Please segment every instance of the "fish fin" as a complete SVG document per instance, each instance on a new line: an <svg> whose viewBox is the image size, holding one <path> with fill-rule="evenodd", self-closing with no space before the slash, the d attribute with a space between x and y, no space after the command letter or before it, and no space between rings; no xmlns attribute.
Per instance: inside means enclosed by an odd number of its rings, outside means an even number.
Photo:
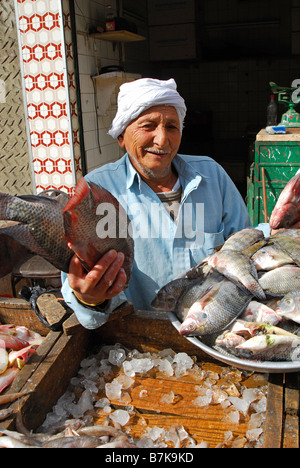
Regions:
<svg viewBox="0 0 300 468"><path fill-rule="evenodd" d="M37 203L42 204L40 203L49 204L56 204L58 200L44 196L34 195L21 195L16 197L17 198L26 202L33 203Z"/></svg>
<svg viewBox="0 0 300 468"><path fill-rule="evenodd" d="M217 284L213 284L208 287L204 292L197 300L197 302L201 302L201 304L203 308L205 307L213 300L216 293L219 289L221 285L218 282Z"/></svg>
<svg viewBox="0 0 300 468"><path fill-rule="evenodd" d="M120 210L123 209L118 200L107 190L103 187L91 182L89 184L94 203L110 203L112 204Z"/></svg>
<svg viewBox="0 0 300 468"><path fill-rule="evenodd" d="M28 249L19 243L9 236L0 232L0 256L1 260L0 267L0 279L7 275L11 273L17 261L27 258L30 253Z"/></svg>
<svg viewBox="0 0 300 468"><path fill-rule="evenodd" d="M72 212L77 205L87 196L90 194L90 189L88 184L84 177L81 177L78 181L76 185L74 194L69 200L65 207L64 206L63 212L70 211Z"/></svg>
<svg viewBox="0 0 300 468"><path fill-rule="evenodd" d="M249 285L237 279L231 279L232 282L244 293L255 297L260 300L264 300L266 299L266 295L264 291L261 287L258 280L253 276L251 275L254 281L253 284Z"/></svg>

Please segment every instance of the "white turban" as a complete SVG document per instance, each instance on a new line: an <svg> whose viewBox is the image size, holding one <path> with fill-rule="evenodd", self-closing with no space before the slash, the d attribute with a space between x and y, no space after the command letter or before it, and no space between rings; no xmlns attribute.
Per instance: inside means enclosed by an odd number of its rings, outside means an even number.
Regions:
<svg viewBox="0 0 300 468"><path fill-rule="evenodd" d="M182 133L184 119L186 114L186 108L184 100L177 91L177 86L174 79L170 79L166 81L148 78L144 78L122 84L118 96L118 110L111 127L108 133L114 138L122 134L126 127L144 111L154 106L161 105L173 106L177 111L180 122L180 129Z"/></svg>

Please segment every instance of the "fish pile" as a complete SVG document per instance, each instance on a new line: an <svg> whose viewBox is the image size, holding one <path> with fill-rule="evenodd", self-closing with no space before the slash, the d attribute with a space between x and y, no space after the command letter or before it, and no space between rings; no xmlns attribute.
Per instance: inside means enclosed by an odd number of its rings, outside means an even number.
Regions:
<svg viewBox="0 0 300 468"><path fill-rule="evenodd" d="M209 448L209 440L196 439L194 421L191 425L193 436L189 435L189 428L176 424L166 427L156 426L158 419L148 419L147 412L149 393L149 383L155 379L175 382L184 376L189 382L189 391L181 396L182 406L187 405L193 406L199 414L210 406L217 406L224 425L234 431L234 426L243 421L245 428L244 433L234 434L229 430L220 435L220 443L215 447L249 448L262 446L266 404L267 381L266 376L236 369L229 366L209 365L200 362L183 352L177 353L171 349L164 349L158 352L140 352L135 349L130 350L119 343L103 346L82 360L78 373L72 378L66 391L59 399L36 432L29 432L24 426L18 413L15 419L17 430L11 431L0 428L0 447L9 448L93 448ZM171 391L169 386L156 399L156 405L148 411L152 416L155 409L163 407L166 413L177 403L180 396Z"/></svg>
<svg viewBox="0 0 300 468"><path fill-rule="evenodd" d="M30 253L36 254L44 258L61 271L68 272L70 261L75 252L84 267L88 272L104 254L111 249L125 253L125 258L123 266L129 282L133 259L133 241L128 232L123 226L130 223L125 211L113 195L103 188L93 183L88 184L84 178L80 178L75 188L74 195L70 197L62 191L53 190L42 192L38 195L14 196L4 193L0 193L0 220L7 221L7 226L0 228L0 253L2 261L0 268L0 278L10 273L16 261ZM99 229L99 222L104 229Z"/></svg>
<svg viewBox="0 0 300 468"><path fill-rule="evenodd" d="M300 228L300 174L299 170L287 184L281 193L270 217L270 225L273 235L265 239L263 232L255 228L244 229L232 235L222 246L209 256L200 264L166 285L159 292L151 304L155 309L173 312L181 322L179 333L185 336L199 336L202 341L224 353L239 357L261 361L300 361Z"/></svg>
<svg viewBox="0 0 300 468"><path fill-rule="evenodd" d="M300 360L300 230L294 229L280 230L266 239L259 229L249 228L233 234L218 251L209 256L199 265L186 272L183 276L170 282L159 291L152 304L155 309L173 312L181 322L179 333L185 336L198 336L202 341L224 353L243 358L264 361L289 361Z"/></svg>
<svg viewBox="0 0 300 468"><path fill-rule="evenodd" d="M43 341L43 337L37 333L32 331L25 327L11 324L0 325L0 394L8 387L9 387L27 361L35 352L37 348ZM4 399L0 396L0 405Z"/></svg>

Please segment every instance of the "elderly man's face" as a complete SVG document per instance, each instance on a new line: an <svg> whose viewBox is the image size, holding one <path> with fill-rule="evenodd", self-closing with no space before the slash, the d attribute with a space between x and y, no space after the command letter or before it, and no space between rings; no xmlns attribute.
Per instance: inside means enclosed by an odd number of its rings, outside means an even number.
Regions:
<svg viewBox="0 0 300 468"><path fill-rule="evenodd" d="M158 178L168 175L171 167L171 163L179 148L181 140L180 123L176 108L169 106L160 105L152 107L144 112L135 120L128 125L123 134L118 139L120 146L126 149L135 168L144 176Z"/></svg>

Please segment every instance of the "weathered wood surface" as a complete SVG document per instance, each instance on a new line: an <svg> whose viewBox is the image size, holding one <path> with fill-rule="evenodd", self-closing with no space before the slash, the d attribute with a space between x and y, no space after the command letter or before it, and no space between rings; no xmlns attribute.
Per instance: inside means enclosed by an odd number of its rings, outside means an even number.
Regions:
<svg viewBox="0 0 300 468"><path fill-rule="evenodd" d="M264 448L280 448L282 440L282 428L284 411L283 390L283 374L274 374L269 377L268 395L267 408L265 427Z"/></svg>
<svg viewBox="0 0 300 468"><path fill-rule="evenodd" d="M299 436L299 401L300 377L299 372L287 374L271 374L269 378L267 411L266 416L265 429L264 448L299 448L300 441Z"/></svg>
<svg viewBox="0 0 300 468"><path fill-rule="evenodd" d="M270 142L270 141L275 143L278 142L287 142L300 141L300 133L299 128L294 127L296 128L291 127L286 129L286 133L284 134L270 134L265 131L265 129L262 129L257 135L256 140L259 141L266 141Z"/></svg>
<svg viewBox="0 0 300 468"><path fill-rule="evenodd" d="M199 395L198 387L203 386L203 381L195 374L188 374L182 377L167 377L162 373L154 378L136 376L134 386L127 390L131 401L124 399L124 403L119 400L112 400L112 404L115 409L123 408L127 405L135 407L136 414L126 427L133 436L139 438L143 436L147 428L159 427L167 430L171 428L183 426L188 433L197 443L206 442L212 448L224 442L227 431L231 431L234 439L246 437L250 415L240 416L239 424L233 424L229 418L229 414L234 408L226 409L220 404L212 404L202 407L197 406L194 401ZM239 383L249 388L267 385L264 375L260 375L255 378L242 376L240 380L236 381L237 387ZM221 374L223 367L212 363L202 363L202 369L208 372ZM217 386L221 388L228 379L224 378L216 381ZM104 423L106 416L99 411L99 423ZM168 403L170 392L174 393L175 397L173 401ZM232 378L236 375L232 372Z"/></svg>
<svg viewBox="0 0 300 468"><path fill-rule="evenodd" d="M50 293L44 293L38 297L36 303L40 313L46 320L49 326L53 326L59 323L63 320L67 313L66 309L63 306L54 294Z"/></svg>
<svg viewBox="0 0 300 468"><path fill-rule="evenodd" d="M49 330L39 319L31 308L30 304L23 299L15 298L6 298L0 297L0 323L5 323L7 324L12 323L18 325L22 325L41 334L42 336L46 336Z"/></svg>
<svg viewBox="0 0 300 468"><path fill-rule="evenodd" d="M42 346L45 348L40 350L41 353L46 352L41 356L41 360L32 373L34 363L23 368L10 390L12 392L18 388L23 391L27 391L31 392L20 401L13 403L13 407L18 407L21 413L24 425L30 430L37 429L42 423L46 415L66 389L70 380L77 372L80 362L85 357L88 335L84 333L75 337L65 335L60 332L50 332ZM14 418L3 422L1 427L11 428L14 427Z"/></svg>
<svg viewBox="0 0 300 468"><path fill-rule="evenodd" d="M179 336L165 314L142 311L133 311L129 304L114 314L106 324L93 332L84 329L73 315L65 321L61 332L49 332L43 343L20 373L8 392L33 391L11 405L15 408L19 408L26 426L30 429L37 429L42 422L46 414L65 390L71 377L76 374L80 362L86 354L89 344L111 344L120 343L130 349L137 349L142 352L157 351L170 348L177 352L183 351L197 358L204 369L213 371L226 366L211 359L197 347L184 338ZM133 405L138 410L130 430L133 436L137 437L144 433L146 424L151 427L158 426L167 429L181 424L197 442L206 441L213 447L223 442L225 431L232 431L234 437L244 437L249 416L241 417L239 425L228 423L224 409L219 405L203 408L197 407L191 403L198 395L197 388L200 382L191 375L177 379L162 375L157 378L136 376L134 385L130 392L130 402L124 402L123 406ZM299 373L293 374L276 374L270 375L267 394L268 402L264 433L264 447L299 448ZM254 374L244 383L247 387L262 385L266 376L261 374ZM161 399L172 390L176 397L173 403L162 403ZM0 427L14 428L14 416L0 423ZM122 407L122 401L113 401L115 409ZM13 322L11 308L8 307L9 322ZM99 423L104 422L106 415L99 415ZM24 315L17 315L27 318L28 311L25 304Z"/></svg>
<svg viewBox="0 0 300 468"><path fill-rule="evenodd" d="M65 391L70 380L76 373L79 367L81 360L85 357L90 334L88 330L85 329L76 322L73 327L74 335L70 330L68 335L62 331L54 332L45 327L48 333L43 342L29 361L21 370L8 390L9 394L19 391L25 391L30 393L15 402L9 407L16 408L20 411L25 426L29 429L37 429L42 423L45 417L57 400ZM15 415L0 423L0 427L13 429L15 426ZM14 317L9 313L10 322L14 318L13 323L24 324L21 320L18 310ZM29 327L27 318L30 313L25 306L24 318L25 316L25 325ZM36 327L32 326L31 329L37 332L40 326Z"/></svg>
<svg viewBox="0 0 300 468"><path fill-rule="evenodd" d="M99 336L102 343L110 344L117 342L122 344L130 349L137 349L141 351L153 351L171 348L175 351L183 351L188 354L197 356L197 358L215 362L214 360L184 337L179 335L177 331L170 322L165 312L147 311L133 311L129 316L125 316L108 322L94 332Z"/></svg>

